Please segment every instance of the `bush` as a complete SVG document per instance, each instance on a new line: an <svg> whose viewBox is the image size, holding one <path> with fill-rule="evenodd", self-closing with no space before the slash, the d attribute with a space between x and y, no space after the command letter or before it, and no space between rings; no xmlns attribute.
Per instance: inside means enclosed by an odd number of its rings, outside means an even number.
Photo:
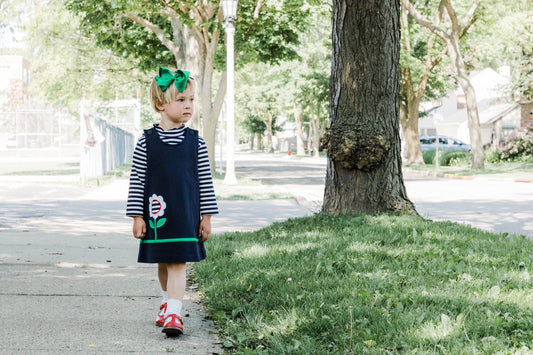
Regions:
<svg viewBox="0 0 533 355"><path fill-rule="evenodd" d="M435 150L429 150L427 151L422 151L423 159L425 164L428 165L435 164Z"/></svg>
<svg viewBox="0 0 533 355"><path fill-rule="evenodd" d="M471 155L470 151L455 151L439 150L439 166L458 166L467 165L471 164ZM436 152L435 150L422 151L424 162L425 164L430 165L434 165Z"/></svg>
<svg viewBox="0 0 533 355"><path fill-rule="evenodd" d="M514 132L507 138L505 143L503 147L499 149L500 159L502 161L522 161L530 159L533 155L533 125L529 125L529 126L519 129Z"/></svg>
<svg viewBox="0 0 533 355"><path fill-rule="evenodd" d="M484 152L484 159L486 163L493 163L491 164L499 163L500 161L500 152L496 150L489 150Z"/></svg>
<svg viewBox="0 0 533 355"><path fill-rule="evenodd" d="M441 155L439 157L439 164L442 166L462 166L471 164L471 151L446 151Z"/></svg>

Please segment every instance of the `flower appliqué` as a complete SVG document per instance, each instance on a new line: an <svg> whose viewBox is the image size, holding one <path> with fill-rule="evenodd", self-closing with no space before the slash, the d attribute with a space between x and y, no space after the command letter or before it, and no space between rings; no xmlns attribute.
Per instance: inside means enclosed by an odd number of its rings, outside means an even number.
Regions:
<svg viewBox="0 0 533 355"><path fill-rule="evenodd" d="M154 219L149 221L149 225L154 231L154 236L157 241L157 229L163 226L166 222L166 218L162 218L158 220L158 217L163 217L164 213L167 206L162 196L154 194L149 198L149 211L150 217Z"/></svg>

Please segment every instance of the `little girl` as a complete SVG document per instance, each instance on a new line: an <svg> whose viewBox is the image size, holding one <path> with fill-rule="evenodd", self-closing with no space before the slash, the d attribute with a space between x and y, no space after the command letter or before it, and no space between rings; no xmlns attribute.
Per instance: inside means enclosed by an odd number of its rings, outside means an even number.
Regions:
<svg viewBox="0 0 533 355"><path fill-rule="evenodd" d="M206 257L206 252L203 244L211 234L211 216L219 213L214 192L206 144L197 131L186 127L185 123L191 118L194 112L195 82L186 71L178 70L173 74L168 68L160 68L150 87L150 95L152 106L161 116L160 123L145 131L138 141L133 157L127 208L127 215L133 217L133 236L140 240L138 262L149 263L158 263L158 276L162 289L163 299L155 324L164 327L162 331L168 335L178 335L183 333L183 321L181 315L181 310L186 284L186 262L198 262Z"/></svg>

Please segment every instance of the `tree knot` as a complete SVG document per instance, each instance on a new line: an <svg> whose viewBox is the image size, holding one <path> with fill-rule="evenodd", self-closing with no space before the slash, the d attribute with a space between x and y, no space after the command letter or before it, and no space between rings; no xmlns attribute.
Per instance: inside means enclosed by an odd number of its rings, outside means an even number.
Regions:
<svg viewBox="0 0 533 355"><path fill-rule="evenodd" d="M328 156L334 161L341 164L344 169L357 169L365 171L371 171L377 169L383 162L386 157L391 145L390 141L386 138L385 134L378 129L369 127L365 128L357 124L345 124L339 125L333 125L327 129L320 142L322 148L328 150Z"/></svg>

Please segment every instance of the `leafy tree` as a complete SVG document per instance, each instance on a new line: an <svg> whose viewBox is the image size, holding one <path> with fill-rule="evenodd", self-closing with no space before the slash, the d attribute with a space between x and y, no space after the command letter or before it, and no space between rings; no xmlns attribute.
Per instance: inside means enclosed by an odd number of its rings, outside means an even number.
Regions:
<svg viewBox="0 0 533 355"><path fill-rule="evenodd" d="M79 112L79 103L83 96L88 101L102 102L113 100L117 98L126 98L137 97L138 93L143 93L148 84L145 75L138 70L135 62L115 55L108 50L97 47L93 39L84 35L79 30L79 18L64 8L60 0L44 1L33 1L32 11L27 14L27 19L25 23L25 39L29 48L32 65L32 89L33 95L55 105L66 109L76 116Z"/></svg>
<svg viewBox="0 0 533 355"><path fill-rule="evenodd" d="M497 70L501 65L508 65L511 70L511 79L513 84L511 90L515 100L520 102L522 106L522 126L526 126L529 118L529 113L533 111L533 45L533 25L531 21L533 14L533 7L530 0L518 0L508 1L486 0L482 8L483 12L478 25L479 29L473 33L466 48L466 54L471 62L481 63L485 67L490 66Z"/></svg>
<svg viewBox="0 0 533 355"><path fill-rule="evenodd" d="M470 138L472 149L472 168L484 168L484 157L482 147L480 124L476 98L474 89L470 81L465 61L460 46L460 38L467 32L470 27L476 20L476 11L481 0L474 0L473 4L467 9L458 14L455 7L453 7L450 0L441 0L439 4L439 11L445 11L449 20L449 26L445 27L440 24L440 20L436 22L429 20L421 14L409 0L402 0L402 6L406 8L411 16L419 23L441 38L445 43L448 56L457 80L465 95L468 117L468 123ZM459 15L464 15L460 20Z"/></svg>
<svg viewBox="0 0 533 355"><path fill-rule="evenodd" d="M15 34L16 31L21 29L22 20L21 20L25 5L23 0L4 0L0 2L0 38L4 44L9 42L9 40L16 41ZM5 48L5 45L1 45L0 48Z"/></svg>
<svg viewBox="0 0 533 355"><path fill-rule="evenodd" d="M249 114L243 122L243 124L246 130L251 136L250 142L251 146L250 149L254 150L254 140L256 134L259 138L259 149L262 150L262 136L266 129L266 125L264 121L257 115Z"/></svg>
<svg viewBox="0 0 533 355"><path fill-rule="evenodd" d="M310 119L310 127L311 131L309 135L311 139L313 153L315 157L319 157L320 138L325 130L327 111L328 113L329 95L329 87L330 75L319 71L303 76L304 84L299 87L298 100L303 107L303 111Z"/></svg>
<svg viewBox="0 0 533 355"><path fill-rule="evenodd" d="M332 65L330 91L330 126L322 141L328 152L328 160L324 201L321 211L329 213L344 213L398 211L406 213L415 213L414 207L407 197L401 170L401 164L398 111L399 101L400 11L400 0L375 0L363 1L333 0Z"/></svg>
<svg viewBox="0 0 533 355"><path fill-rule="evenodd" d="M216 91L212 90L214 69L221 69L224 47L220 40L223 35L223 15L219 0L185 1L152 1L144 0L133 2L125 0L104 1L66 0L68 8L81 16L85 33L93 35L99 44L122 56L136 58L139 62L139 69L154 70L164 65L190 69L196 75L199 85L199 100L203 118L203 134L210 152L211 165L213 166L216 125L225 94L226 76L222 75ZM283 59L294 58L298 55L292 47L299 43L299 33L305 28L308 4L305 0L288 0L269 3L262 1L240 0L235 32L236 66L252 61L263 61L276 63Z"/></svg>
<svg viewBox="0 0 533 355"><path fill-rule="evenodd" d="M409 20L406 7L402 7L401 18L402 34L401 38L402 42L401 57L400 61L402 78L401 83L400 122L403 133L408 163L424 164L424 160L421 152L418 129L419 111L420 102L424 99L441 97L450 86L448 85L449 79L447 73L433 70L441 63L445 51L435 35L428 33L415 21ZM435 24L441 22L443 10L441 6L434 17Z"/></svg>
<svg viewBox="0 0 533 355"><path fill-rule="evenodd" d="M285 103L286 111L293 111L297 134L297 155L305 154L303 131L303 124L305 120L309 125L309 142L315 155L318 156L319 148L319 139L324 133L328 118L327 113L329 102L329 83L331 67L331 33L328 29L331 21L331 6L317 6L312 15L312 21L317 24L306 33L304 42L300 46L298 50L302 57L303 61L289 63L285 76L284 91L290 93L291 100ZM299 71L293 70L298 65Z"/></svg>

